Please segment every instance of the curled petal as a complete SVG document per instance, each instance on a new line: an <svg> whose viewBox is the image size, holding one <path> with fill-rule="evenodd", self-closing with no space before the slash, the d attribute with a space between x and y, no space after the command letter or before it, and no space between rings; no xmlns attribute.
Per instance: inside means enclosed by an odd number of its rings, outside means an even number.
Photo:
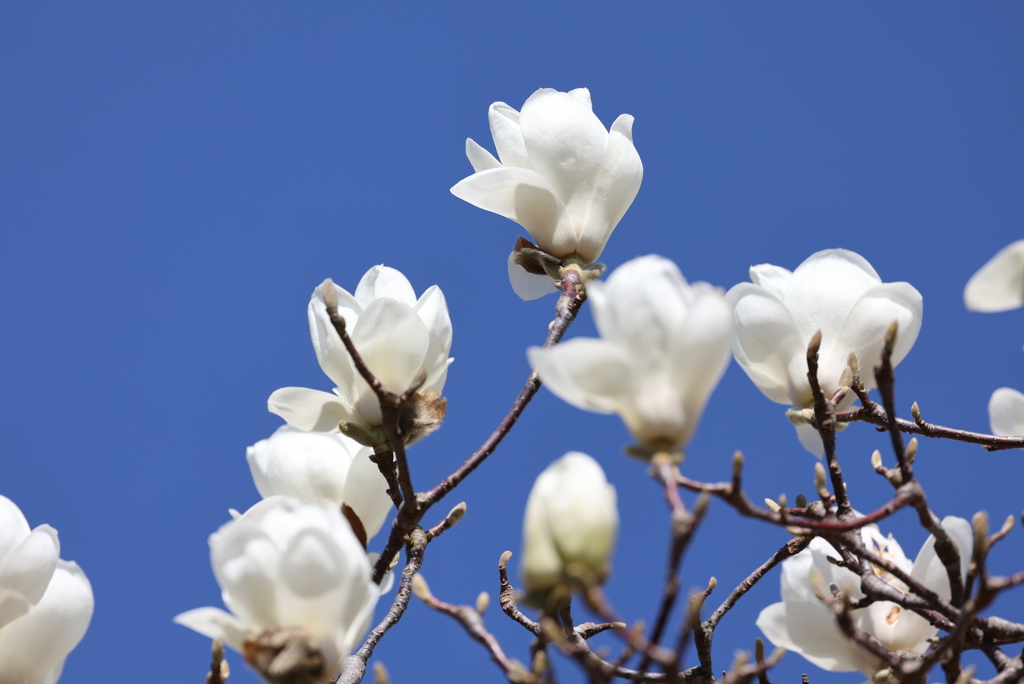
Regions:
<svg viewBox="0 0 1024 684"><path fill-rule="evenodd" d="M996 390L991 396L988 407L990 420L990 426L993 434L1004 436L1011 436L1024 435L1024 394L1011 388L1004 387Z"/></svg>
<svg viewBox="0 0 1024 684"><path fill-rule="evenodd" d="M424 363L429 372L437 373L448 365L448 355L451 348L453 334L451 321L445 297L442 291L435 285L427 289L415 304L413 308L425 326L429 337L429 345L425 356Z"/></svg>
<svg viewBox="0 0 1024 684"><path fill-rule="evenodd" d="M752 283L761 287L776 297L781 301L784 297L793 273L787 269L769 264L762 264L749 267L749 276Z"/></svg>
<svg viewBox="0 0 1024 684"><path fill-rule="evenodd" d="M491 132L501 164L507 166L526 167L528 154L520 127L520 114L517 110L502 102L496 102L489 107L488 116Z"/></svg>
<svg viewBox="0 0 1024 684"><path fill-rule="evenodd" d="M204 607L187 611L174 617L173 621L211 639L218 639L238 652L242 652L247 636L247 631L241 621L233 615L221 609L212 607Z"/></svg>
<svg viewBox="0 0 1024 684"><path fill-rule="evenodd" d="M531 365L551 391L565 401L580 408L601 413L613 413L618 411L625 399L632 394L635 375L631 360L622 348L600 340L577 338L550 348L531 347L527 352Z"/></svg>
<svg viewBox="0 0 1024 684"><path fill-rule="evenodd" d="M517 222L529 232L540 249L554 256L562 257L575 252L577 245L577 238L565 206L554 187L545 177L533 170L515 167L503 167L477 173L457 183L451 190L452 194L478 207L498 214Z"/></svg>
<svg viewBox="0 0 1024 684"><path fill-rule="evenodd" d="M0 562L15 547L19 545L30 533L30 528L26 519L18 506L6 497L0 495Z"/></svg>
<svg viewBox="0 0 1024 684"><path fill-rule="evenodd" d="M364 309L374 300L382 298L392 298L410 307L415 306L417 300L413 287L403 273L393 268L382 265L377 265L368 270L362 277L356 289L355 298Z"/></svg>
<svg viewBox="0 0 1024 684"><path fill-rule="evenodd" d="M307 309L307 314L311 338L317 358L322 370L338 387L345 388L351 387L355 379L356 372L342 341L328 315L325 301L324 284L322 283L314 291ZM338 303L338 309L348 328L354 326L363 307L353 296L337 285L333 285L333 293Z"/></svg>
<svg viewBox="0 0 1024 684"><path fill-rule="evenodd" d="M277 389L268 399L268 411L281 417L291 425L302 430L322 432L337 432L340 421L357 421L363 426L364 422L343 399L333 394L311 389L295 387Z"/></svg>
<svg viewBox="0 0 1024 684"><path fill-rule="evenodd" d="M775 646L798 653L810 662L823 669L834 672L845 672L857 670L870 676L880 669L879 661L842 634L831 611L822 604L787 602L773 604L762 610L756 622L757 626Z"/></svg>
<svg viewBox="0 0 1024 684"><path fill-rule="evenodd" d="M550 276L533 274L529 273L516 262L516 251L509 254L508 269L509 280L516 295L525 301L534 300L557 291L555 283Z"/></svg>
<svg viewBox="0 0 1024 684"><path fill-rule="evenodd" d="M967 309L984 312L999 312L1018 308L1024 305L1024 239L1012 243L1000 251L970 278L964 290L964 301Z"/></svg>
<svg viewBox="0 0 1024 684"><path fill-rule="evenodd" d="M488 151L471 139L467 138L466 145L466 154L475 172L478 172L500 167L501 163Z"/></svg>
<svg viewBox="0 0 1024 684"><path fill-rule="evenodd" d="M807 405L810 400L809 386L805 390L806 379L799 381L799 368L794 365L805 345L790 311L777 297L764 288L748 283L740 283L732 288L727 295L727 301L734 306L734 330L733 351L737 361L759 389L772 401L800 406ZM805 361L803 373L807 374Z"/></svg>
<svg viewBox="0 0 1024 684"><path fill-rule="evenodd" d="M39 525L22 542L8 553L0 562L0 627L25 614L31 606L38 603L46 591L59 560L60 547L56 531L50 525Z"/></svg>

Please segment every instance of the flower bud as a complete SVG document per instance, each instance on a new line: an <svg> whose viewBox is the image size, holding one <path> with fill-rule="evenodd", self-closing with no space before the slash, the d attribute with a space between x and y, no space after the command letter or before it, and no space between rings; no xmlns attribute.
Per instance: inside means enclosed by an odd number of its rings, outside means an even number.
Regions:
<svg viewBox="0 0 1024 684"><path fill-rule="evenodd" d="M577 452L569 452L542 472L535 482L528 499L524 518L523 545L521 572L530 600L542 600L555 586L568 585L575 590L602 583L610 573L609 558L614 546L618 523L615 488L607 482L601 466L588 455Z"/></svg>

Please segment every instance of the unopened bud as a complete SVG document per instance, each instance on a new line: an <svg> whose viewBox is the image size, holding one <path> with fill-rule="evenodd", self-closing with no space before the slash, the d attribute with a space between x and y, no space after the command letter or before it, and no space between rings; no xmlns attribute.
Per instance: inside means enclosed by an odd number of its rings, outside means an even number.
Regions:
<svg viewBox="0 0 1024 684"><path fill-rule="evenodd" d="M845 390L851 386L853 377L851 369L847 367L842 373L839 382L839 387Z"/></svg>
<svg viewBox="0 0 1024 684"><path fill-rule="evenodd" d="M338 302L336 289L332 279L328 278L321 283L321 289L326 307L329 310L337 310Z"/></svg>
<svg viewBox="0 0 1024 684"><path fill-rule="evenodd" d="M734 481L739 480L744 466L744 457L741 451L737 451L733 453L732 462L732 476Z"/></svg>
<svg viewBox="0 0 1024 684"><path fill-rule="evenodd" d="M465 502L461 502L454 507L453 507L446 517L447 521L450 526L454 526L456 524L462 519L466 512L467 506Z"/></svg>
<svg viewBox="0 0 1024 684"><path fill-rule="evenodd" d="M987 540L989 528L989 521L988 514L984 511L978 511L972 518L972 526L974 537L974 547L976 551L985 552L987 545Z"/></svg>
<svg viewBox="0 0 1024 684"><path fill-rule="evenodd" d="M822 339L822 332L819 328L814 334L808 343L807 352L807 357L817 356L818 352L819 352Z"/></svg>
<svg viewBox="0 0 1024 684"><path fill-rule="evenodd" d="M913 464L916 459L916 455L918 450L919 443L916 437L914 437L908 443L905 451L905 455L909 463Z"/></svg>
<svg viewBox="0 0 1024 684"><path fill-rule="evenodd" d="M917 422L921 422L921 412L918 404L915 400L911 407L911 412L913 419Z"/></svg>
<svg viewBox="0 0 1024 684"><path fill-rule="evenodd" d="M871 455L871 464L874 469L877 470L882 467L882 456L879 450L876 449Z"/></svg>
<svg viewBox="0 0 1024 684"><path fill-rule="evenodd" d="M777 499L780 509L785 509L788 503L788 499L785 493L781 493Z"/></svg>
<svg viewBox="0 0 1024 684"><path fill-rule="evenodd" d="M778 513L781 508L778 503L773 500L769 498L765 498L764 502L770 511L774 513Z"/></svg>
<svg viewBox="0 0 1024 684"><path fill-rule="evenodd" d="M999 535L1004 536L1010 532L1014 526L1015 520L1013 515L1008 515L1002 526Z"/></svg>
<svg viewBox="0 0 1024 684"><path fill-rule="evenodd" d="M374 680L375 684L390 684L390 679L389 674L385 666L379 661L374 661Z"/></svg>
<svg viewBox="0 0 1024 684"><path fill-rule="evenodd" d="M759 637L755 639L755 661L759 664L763 663L764 659L765 651L764 643Z"/></svg>
<svg viewBox="0 0 1024 684"><path fill-rule="evenodd" d="M893 321L888 328L885 336L884 347L886 354L891 355L893 349L896 341L899 327L898 321Z"/></svg>
<svg viewBox="0 0 1024 684"><path fill-rule="evenodd" d="M546 652L542 650L537 650L534 655L532 665L532 672L536 677L541 677L548 668L548 660Z"/></svg>
<svg viewBox="0 0 1024 684"><path fill-rule="evenodd" d="M969 684L972 680L977 667L973 664L965 667L957 678L956 680L956 684Z"/></svg>
<svg viewBox="0 0 1024 684"><path fill-rule="evenodd" d="M892 671L889 667L876 672L869 681L870 681L876 684L886 684L891 681L891 677Z"/></svg>
<svg viewBox="0 0 1024 684"><path fill-rule="evenodd" d="M803 493L799 493L796 497L795 504L797 508L805 508L807 505L807 498Z"/></svg>
<svg viewBox="0 0 1024 684"><path fill-rule="evenodd" d="M421 574L418 573L413 576L411 583L413 593L422 601L429 604L434 598L432 595L427 582Z"/></svg>
<svg viewBox="0 0 1024 684"><path fill-rule="evenodd" d="M815 463L815 470L814 477L816 490L823 499L829 495L826 486L826 474L825 469L822 463Z"/></svg>
<svg viewBox="0 0 1024 684"><path fill-rule="evenodd" d="M850 353L848 357L848 367L851 371L851 374L854 380L859 380L859 363L857 358L854 353Z"/></svg>
<svg viewBox="0 0 1024 684"><path fill-rule="evenodd" d="M475 605L476 611L482 616L490 604L490 597L487 591L482 591L477 597Z"/></svg>

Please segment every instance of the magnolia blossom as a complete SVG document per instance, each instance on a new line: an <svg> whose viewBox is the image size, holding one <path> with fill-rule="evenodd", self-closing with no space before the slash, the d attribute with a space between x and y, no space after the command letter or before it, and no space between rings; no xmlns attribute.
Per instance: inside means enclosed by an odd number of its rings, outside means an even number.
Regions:
<svg viewBox="0 0 1024 684"><path fill-rule="evenodd" d="M420 391L421 397L440 393L445 383L452 339L452 328L444 295L437 286L431 286L417 299L409 281L397 270L380 265L372 268L363 276L353 294L329 282L317 287L307 308L312 342L322 370L336 385L333 394L312 389L289 387L275 391L268 400L268 409L296 428L321 432L338 432L340 423L350 436L365 435L368 441L382 422L379 400L359 373L329 318L325 301L325 287L332 288L338 311L346 322L346 330L367 367L388 388L400 392L408 388L421 370L426 371L426 381Z"/></svg>
<svg viewBox="0 0 1024 684"><path fill-rule="evenodd" d="M580 452L569 452L546 468L536 479L527 501L523 526L522 578L528 593L535 597L541 597L557 585L565 584L573 579L602 583L610 572L609 559L615 543L618 525L615 488L607 482L603 470L593 458Z"/></svg>
<svg viewBox="0 0 1024 684"><path fill-rule="evenodd" d="M469 203L518 222L529 232L539 249L561 259L575 255L584 265L597 260L615 227L637 195L644 169L632 141L633 116L626 114L619 116L608 131L592 111L590 92L584 87L566 93L542 88L531 95L519 112L501 101L490 105L488 117L498 159L469 138L465 149L475 173L455 185L450 192ZM511 254L509 262L509 278L518 296L531 300L555 291L551 276L527 273Z"/></svg>
<svg viewBox="0 0 1024 684"><path fill-rule="evenodd" d="M261 644L289 636L321 657L319 670L302 673L325 682L338 671L341 659L351 652L367 630L381 589L372 582L370 561L348 523L336 508L324 508L285 497L272 497L257 504L239 518L221 527L209 540L213 570L221 588L223 601L232 613L213 607L194 609L176 616L173 620L212 639L219 639L242 654L266 676L274 668L273 662L261 649ZM265 658L272 661L268 669Z"/></svg>
<svg viewBox="0 0 1024 684"><path fill-rule="evenodd" d="M813 588L816 583L825 592L833 585L848 594L852 600L863 598L858 575L827 560L839 556L827 541L815 537L808 548L782 564L781 591L783 601L764 608L755 623L775 646L798 653L817 666L832 672L858 671L870 677L885 667L884 662L843 635L830 608L823 604ZM920 654L929 648L928 640L936 635L938 630L922 617L891 602L879 601L851 612L855 626L870 635L888 650ZM861 535L866 546L945 599L951 596L947 571L934 550L934 536L927 539L914 562L910 562L892 535L884 537L873 524L861 529ZM961 563L961 577L965 577L973 548L971 524L961 518L946 517L941 524L957 544ZM907 590L902 582L876 566L876 574L899 591Z"/></svg>
<svg viewBox="0 0 1024 684"><path fill-rule="evenodd" d="M94 601L90 583L77 564L59 559L60 548L56 530L48 525L41 525L31 530L19 508L6 497L0 496L0 684L54 684L60 678L66 657L84 637L92 617Z"/></svg>
<svg viewBox="0 0 1024 684"><path fill-rule="evenodd" d="M992 394L988 407L990 419L990 424L993 434L1005 436L1015 436L1024 435L1024 394L1011 388L1004 387L998 389Z"/></svg>
<svg viewBox="0 0 1024 684"><path fill-rule="evenodd" d="M842 248L816 252L793 271L765 263L750 268L751 283L739 283L726 296L733 309L735 324L733 350L736 360L759 389L771 400L801 409L812 406L813 398L807 378L807 346L817 330L822 333L819 355L818 381L827 397L839 390L850 352L857 356L862 382L868 391L876 386L873 367L879 361L887 329L895 320L899 327L891 362L898 364L910 350L919 334L924 306L920 293L906 282L884 283L869 263L862 256ZM816 432L810 425L798 425L797 433L807 450L820 456L823 448ZM846 408L855 398L850 392L839 407Z"/></svg>
<svg viewBox="0 0 1024 684"><path fill-rule="evenodd" d="M282 426L270 437L248 447L246 456L256 488L262 497L289 496L300 501L343 510L357 534L365 542L380 530L392 506L386 481L375 464L370 460L371 450L342 435L302 431L290 426Z"/></svg>
<svg viewBox="0 0 1024 684"><path fill-rule="evenodd" d="M606 283L596 282L587 286L600 339L577 338L550 348L532 347L528 352L529 360L543 382L558 396L576 407L600 413L618 413L640 444L657 449L676 449L689 442L709 397L729 363L730 310L721 291L705 283L688 284L674 263L659 256L651 255L631 260L614 271Z"/></svg>
<svg viewBox="0 0 1024 684"><path fill-rule="evenodd" d="M970 310L985 312L1000 312L1024 306L1024 239L1012 243L1000 251L970 278L964 290L964 305Z"/></svg>

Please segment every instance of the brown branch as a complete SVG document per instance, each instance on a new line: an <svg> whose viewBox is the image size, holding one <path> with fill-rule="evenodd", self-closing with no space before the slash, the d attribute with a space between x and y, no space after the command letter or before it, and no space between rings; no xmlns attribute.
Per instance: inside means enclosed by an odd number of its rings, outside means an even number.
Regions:
<svg viewBox="0 0 1024 684"><path fill-rule="evenodd" d="M338 684L358 684L364 676L368 659L372 656L374 649L386 632L399 621L407 608L412 592L412 581L422 564L424 552L427 544L426 534L418 526L409 534L409 541L406 547L407 561L402 573L397 594L386 616L368 635L358 652L344 659L341 674L334 681Z"/></svg>
<svg viewBox="0 0 1024 684"><path fill-rule="evenodd" d="M532 620L520 611L517 604L515 589L508 580L507 571L507 564L512 556L512 551L505 551L499 559L499 576L500 580L499 601L503 612L536 636L541 636L541 626Z"/></svg>
<svg viewBox="0 0 1024 684"><path fill-rule="evenodd" d="M913 422L908 420L897 418L895 422L896 428L901 432L933 438L945 439L981 445L988 451L994 451L1024 448L1024 436L999 436L967 431L924 422ZM870 402L857 410L836 414L836 420L842 423L865 422L887 431L891 429L891 422L886 411L875 402Z"/></svg>
<svg viewBox="0 0 1024 684"><path fill-rule="evenodd" d="M850 519L854 514L847 495L845 484L836 453L836 423L835 404L825 396L818 380L818 355L822 337L820 329L813 336L808 346L806 355L808 369L807 376L814 400L815 425L822 440L840 520Z"/></svg>

